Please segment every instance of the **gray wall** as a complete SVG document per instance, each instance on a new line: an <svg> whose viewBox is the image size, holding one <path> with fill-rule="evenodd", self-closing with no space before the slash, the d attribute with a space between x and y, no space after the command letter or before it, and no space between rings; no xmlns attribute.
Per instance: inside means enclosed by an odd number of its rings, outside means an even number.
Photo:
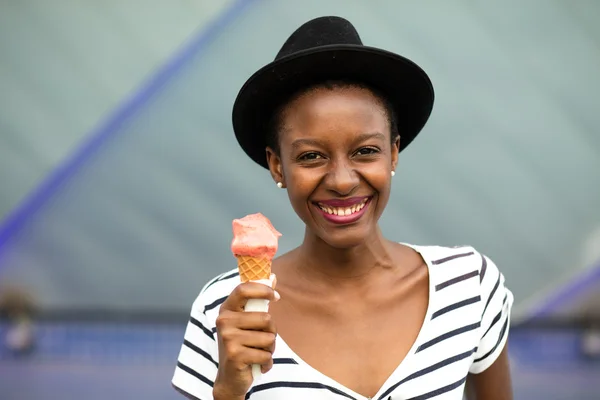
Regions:
<svg viewBox="0 0 600 400"><path fill-rule="evenodd" d="M155 73L156 69L162 65L186 39L230 4L231 0L131 0L123 1L21 0L23 1L0 1L0 185L0 219L4 218L49 173L68 157L86 136L118 106Z"/></svg>
<svg viewBox="0 0 600 400"><path fill-rule="evenodd" d="M285 192L276 188L267 173L246 159L234 140L230 121L231 105L239 87L252 72L272 59L287 36L306 19L325 14L343 15L355 23L366 44L384 47L412 58L429 73L436 88L436 103L432 118L420 136L401 157L390 204L381 223L389 238L421 244L471 244L492 258L504 272L518 304L569 278L587 265L581 251L592 232L600 227L600 163L599 110L600 30L593 17L600 14L600 2L527 1L509 0L492 4L481 1L425 2L395 0L363 2L308 0L295 7L284 1L254 1L249 8L174 74L162 89L113 132L109 139L11 239L0 253L0 274L13 281L24 282L35 290L48 308L104 307L133 310L187 310L202 285L211 277L236 265L229 251L232 218L263 211L282 233L281 252L291 249L302 239L302 225L289 206Z"/></svg>

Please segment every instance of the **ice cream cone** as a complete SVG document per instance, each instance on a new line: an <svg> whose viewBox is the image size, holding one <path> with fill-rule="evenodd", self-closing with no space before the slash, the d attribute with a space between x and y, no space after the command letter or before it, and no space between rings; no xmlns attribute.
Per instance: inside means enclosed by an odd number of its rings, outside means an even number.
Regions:
<svg viewBox="0 0 600 400"><path fill-rule="evenodd" d="M266 258L261 258L249 256L237 256L238 265L241 282L255 281L265 279L269 279L271 274L271 260Z"/></svg>
<svg viewBox="0 0 600 400"><path fill-rule="evenodd" d="M234 235L231 245L231 250L238 262L238 266L241 283L256 282L273 287L275 276L271 274L271 264L278 247L278 239L281 235L266 217L258 213L249 215L243 218L233 220L232 226ZM243 309L247 312L268 312L269 301L265 299L257 299L253 298L248 300ZM252 377L257 380L261 375L261 366L257 364L252 364Z"/></svg>

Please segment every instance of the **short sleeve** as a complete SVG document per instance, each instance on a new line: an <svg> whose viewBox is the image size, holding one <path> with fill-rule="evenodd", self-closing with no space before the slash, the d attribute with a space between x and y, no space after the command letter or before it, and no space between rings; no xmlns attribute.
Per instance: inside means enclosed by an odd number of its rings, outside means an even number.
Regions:
<svg viewBox="0 0 600 400"><path fill-rule="evenodd" d="M205 305L202 292L192 306L190 319L187 325L172 381L173 386L197 399L204 400L213 399L212 390L218 367L218 349L212 324L210 324L204 311Z"/></svg>
<svg viewBox="0 0 600 400"><path fill-rule="evenodd" d="M481 373L494 363L501 353L505 346L508 336L510 325L510 316L514 298L512 293L505 285L505 279L503 275L492 261L484 255L481 255L480 283L482 304L483 307L480 330L481 334L471 367L469 372L475 374Z"/></svg>

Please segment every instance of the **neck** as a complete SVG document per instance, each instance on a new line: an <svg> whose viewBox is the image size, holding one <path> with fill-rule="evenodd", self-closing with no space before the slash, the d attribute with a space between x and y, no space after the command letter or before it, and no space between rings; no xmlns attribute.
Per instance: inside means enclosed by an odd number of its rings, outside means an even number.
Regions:
<svg viewBox="0 0 600 400"><path fill-rule="evenodd" d="M376 270L393 268L389 242L384 238L379 226L361 245L343 249L332 247L307 229L303 243L300 248L303 255L301 273L311 280L326 282L336 285L353 282L357 283L368 280Z"/></svg>

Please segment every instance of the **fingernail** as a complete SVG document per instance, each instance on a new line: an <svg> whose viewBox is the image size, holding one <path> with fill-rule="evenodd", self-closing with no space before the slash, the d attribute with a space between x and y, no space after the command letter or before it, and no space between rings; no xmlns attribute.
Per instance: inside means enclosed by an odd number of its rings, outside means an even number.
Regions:
<svg viewBox="0 0 600 400"><path fill-rule="evenodd" d="M281 297L279 293L278 294L278 290L277 292L275 289L274 294L275 301L279 301Z"/></svg>

